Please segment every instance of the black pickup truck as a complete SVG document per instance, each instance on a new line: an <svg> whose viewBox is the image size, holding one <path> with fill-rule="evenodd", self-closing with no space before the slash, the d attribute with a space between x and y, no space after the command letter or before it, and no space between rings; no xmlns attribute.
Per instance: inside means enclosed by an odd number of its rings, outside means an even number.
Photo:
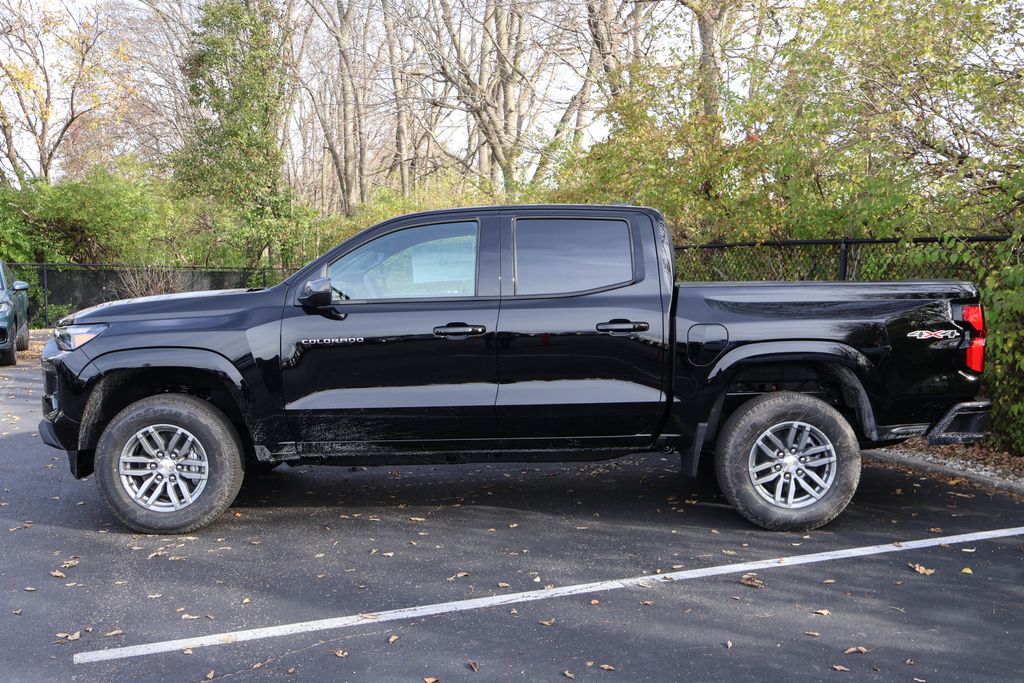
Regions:
<svg viewBox="0 0 1024 683"><path fill-rule="evenodd" d="M42 356L45 384L40 435L47 444L67 451L75 478L96 474L101 492L119 518L132 529L158 533L191 531L210 522L233 502L246 470L267 470L283 463L372 464L603 459L639 452L678 452L689 475L713 464L721 490L741 515L768 529L808 529L828 523L846 507L859 483L860 448L925 435L934 443L977 441L985 430L991 404L978 398L986 332L975 286L964 282L844 283L676 283L671 236L657 210L636 207L549 205L460 209L406 215L367 229L269 289L179 294L113 302L76 313L61 321Z"/></svg>

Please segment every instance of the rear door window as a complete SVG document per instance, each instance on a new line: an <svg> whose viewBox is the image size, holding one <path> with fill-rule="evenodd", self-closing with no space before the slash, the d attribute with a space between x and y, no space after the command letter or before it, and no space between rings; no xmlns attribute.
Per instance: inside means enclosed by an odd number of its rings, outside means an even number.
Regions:
<svg viewBox="0 0 1024 683"><path fill-rule="evenodd" d="M608 288L632 282L634 277L632 243L628 221L618 219L559 218L522 218L516 220L514 231L515 273L515 295L543 295L573 293Z"/></svg>

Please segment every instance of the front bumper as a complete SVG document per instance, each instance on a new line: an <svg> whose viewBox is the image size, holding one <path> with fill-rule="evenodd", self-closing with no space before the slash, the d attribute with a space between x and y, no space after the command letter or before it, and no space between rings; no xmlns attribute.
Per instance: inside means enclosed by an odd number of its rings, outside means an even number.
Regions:
<svg viewBox="0 0 1024 683"><path fill-rule="evenodd" d="M978 442L983 438L988 427L991 411L991 403L988 399L955 404L927 433L929 445L952 444L970 444Z"/></svg>
<svg viewBox="0 0 1024 683"><path fill-rule="evenodd" d="M65 451L68 457L70 470L74 477L80 479L93 473L93 460L94 452L90 450L79 450L80 422L65 413L65 399L71 396L71 386L66 379L69 373L63 363L53 363L56 350L51 339L45 348L41 362L43 373L43 393L41 399L43 418L38 425L38 432L41 439L47 445Z"/></svg>

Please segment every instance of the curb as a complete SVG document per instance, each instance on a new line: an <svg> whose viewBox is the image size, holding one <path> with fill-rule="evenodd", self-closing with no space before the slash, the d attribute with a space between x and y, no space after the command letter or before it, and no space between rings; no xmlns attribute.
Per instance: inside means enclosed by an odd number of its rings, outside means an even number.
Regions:
<svg viewBox="0 0 1024 683"><path fill-rule="evenodd" d="M996 489L1024 497L1024 483L1013 482L986 475L959 469L951 466L917 458L906 454L889 451L875 450L866 450L861 453L868 460L895 465L899 465L918 470L964 480L977 486Z"/></svg>

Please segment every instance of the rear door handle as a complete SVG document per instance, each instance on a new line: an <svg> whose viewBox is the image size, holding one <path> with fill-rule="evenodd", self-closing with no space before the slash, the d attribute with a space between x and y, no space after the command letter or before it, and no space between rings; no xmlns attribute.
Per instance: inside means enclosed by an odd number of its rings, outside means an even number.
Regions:
<svg viewBox="0 0 1024 683"><path fill-rule="evenodd" d="M646 331L650 328L648 322L636 322L623 319L614 319L606 322L598 323L596 326L597 331L617 333Z"/></svg>
<svg viewBox="0 0 1024 683"><path fill-rule="evenodd" d="M486 327L482 325L470 324L460 322L456 322L433 328L433 335L440 337L454 339L462 339L471 336L476 336L483 335L486 331Z"/></svg>

